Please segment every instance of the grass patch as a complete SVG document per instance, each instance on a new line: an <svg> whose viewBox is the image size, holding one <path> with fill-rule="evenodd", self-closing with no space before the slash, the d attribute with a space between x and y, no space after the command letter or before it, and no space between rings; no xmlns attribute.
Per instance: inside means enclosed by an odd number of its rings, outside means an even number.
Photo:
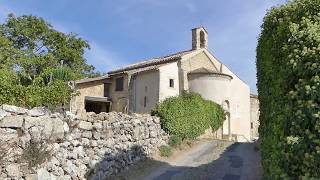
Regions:
<svg viewBox="0 0 320 180"><path fill-rule="evenodd" d="M160 156L164 157L168 157L172 155L172 148L170 146L166 146L164 145L159 148L160 154Z"/></svg>
<svg viewBox="0 0 320 180"><path fill-rule="evenodd" d="M176 135L174 135L170 137L169 142L170 143L168 143L171 147L176 148L182 144L182 138Z"/></svg>

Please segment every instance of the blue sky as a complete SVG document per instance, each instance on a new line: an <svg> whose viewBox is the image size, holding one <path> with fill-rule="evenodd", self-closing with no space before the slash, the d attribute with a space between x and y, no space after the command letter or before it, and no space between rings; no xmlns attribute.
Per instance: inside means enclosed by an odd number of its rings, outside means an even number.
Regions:
<svg viewBox="0 0 320 180"><path fill-rule="evenodd" d="M267 9L285 2L285 0L229 0L225 1L219 0L119 0L115 1L109 0L97 0L93 1L83 0L56 0L52 1L36 0L0 0L0 23L4 22L8 13L13 13L17 15L30 14L42 17L57 29L65 33L74 32L90 43L92 49L86 52L86 57L89 63L95 66L98 71L103 72L131 63L150 58L164 55L191 48L191 29L198 26L204 26L209 34L209 49L217 58L225 64L250 86L252 92L256 93L255 51L261 23Z"/></svg>

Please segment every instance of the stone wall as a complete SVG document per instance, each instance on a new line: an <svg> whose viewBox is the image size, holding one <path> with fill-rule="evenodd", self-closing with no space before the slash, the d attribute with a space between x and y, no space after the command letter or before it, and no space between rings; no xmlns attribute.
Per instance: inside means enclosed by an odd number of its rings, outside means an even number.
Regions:
<svg viewBox="0 0 320 180"><path fill-rule="evenodd" d="M161 129L159 118L148 115L140 115L136 114L128 115L120 113L102 113L100 114L88 113L86 117L81 119L70 113L51 113L42 108L36 108L29 110L7 105L2 105L0 109L0 154L0 179L85 179L103 179L122 170L157 151L160 146L166 144L168 137L166 133ZM48 150L50 157L43 163L31 169L28 165L28 161L22 161L22 159L28 159L22 156L30 151L30 142L36 142L40 144L45 144L45 150ZM40 157L42 153L36 151L36 158Z"/></svg>
<svg viewBox="0 0 320 180"><path fill-rule="evenodd" d="M260 123L259 120L260 111L259 110L259 103L258 96L254 95L251 95L250 98L250 106L251 112L250 110L251 127L251 138L253 139L257 139L259 137L259 133L258 131Z"/></svg>
<svg viewBox="0 0 320 180"><path fill-rule="evenodd" d="M70 111L75 114L78 114L85 113L85 96L91 96L100 97L104 97L104 81L106 80L98 80L100 81L96 81L83 83L76 84L75 90L80 94L76 96L73 96L70 102Z"/></svg>

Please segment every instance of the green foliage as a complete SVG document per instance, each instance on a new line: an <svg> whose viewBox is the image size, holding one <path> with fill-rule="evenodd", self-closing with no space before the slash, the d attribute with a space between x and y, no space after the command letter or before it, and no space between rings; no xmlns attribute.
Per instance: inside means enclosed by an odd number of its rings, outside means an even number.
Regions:
<svg viewBox="0 0 320 180"><path fill-rule="evenodd" d="M160 156L164 157L168 157L172 155L172 148L169 146L162 145L162 147L161 145L159 149L160 153Z"/></svg>
<svg viewBox="0 0 320 180"><path fill-rule="evenodd" d="M264 19L261 36L260 36L257 49L257 68L258 88L260 104L260 124L259 131L261 138L261 153L265 179L305 179L320 178L320 108L319 104L320 100L320 61L320 1L316 0L293 0L284 5L274 8L269 11Z"/></svg>
<svg viewBox="0 0 320 180"><path fill-rule="evenodd" d="M86 63L84 56L84 51L89 48L89 44L74 34L65 34L54 29L44 19L34 16L24 16L16 17L10 13L6 22L0 25L0 78L1 82L0 87L0 104L5 103L30 107L39 106L56 106L66 104L70 99L72 93L65 82L97 75L93 71L94 68Z"/></svg>
<svg viewBox="0 0 320 180"><path fill-rule="evenodd" d="M176 97L172 97L168 98L159 104L157 106L153 111L152 114L159 116L161 120L161 124L163 129L171 135L176 135L183 139L193 139L199 136L205 132L205 130L211 127L215 130L219 127L221 127L225 118L223 109L218 105L212 101L204 100L199 94L193 93L184 93L181 95Z"/></svg>
<svg viewBox="0 0 320 180"><path fill-rule="evenodd" d="M171 147L175 148L181 145L182 141L182 138L176 135L172 135L174 136L171 136L168 143Z"/></svg>

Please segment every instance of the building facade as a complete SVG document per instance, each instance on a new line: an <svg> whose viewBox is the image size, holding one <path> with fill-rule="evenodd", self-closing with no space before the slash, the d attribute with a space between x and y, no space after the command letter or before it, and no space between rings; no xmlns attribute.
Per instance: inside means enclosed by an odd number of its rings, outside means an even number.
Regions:
<svg viewBox="0 0 320 180"><path fill-rule="evenodd" d="M101 110L105 112L112 111L143 113L149 113L158 103L169 97L178 95L185 91L200 93L206 99L211 100L223 106L226 112L226 120L222 128L223 136L232 137L239 141L251 141L250 96L250 89L248 85L216 58L208 49L208 32L202 27L192 29L192 49L161 57L155 58L126 66L109 72L103 77L87 79L71 82L71 86L79 91L80 95L74 97L70 103L72 112L77 113L81 113L85 111L93 111L98 112Z"/></svg>
<svg viewBox="0 0 320 180"><path fill-rule="evenodd" d="M256 95L251 94L250 97L250 105L251 109L250 114L251 118L251 138L255 140L258 139L259 135L258 129L260 124L259 119L260 112L259 107L259 103L258 96Z"/></svg>

